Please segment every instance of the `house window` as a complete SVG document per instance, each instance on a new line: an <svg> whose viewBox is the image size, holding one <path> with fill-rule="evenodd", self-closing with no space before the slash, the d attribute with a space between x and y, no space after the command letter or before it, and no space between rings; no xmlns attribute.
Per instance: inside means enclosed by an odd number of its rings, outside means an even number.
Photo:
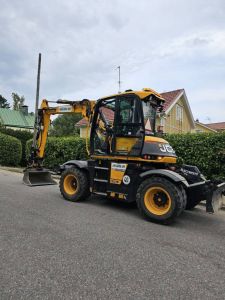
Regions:
<svg viewBox="0 0 225 300"><path fill-rule="evenodd" d="M164 127L165 125L165 118L163 116L160 120L160 126Z"/></svg>
<svg viewBox="0 0 225 300"><path fill-rule="evenodd" d="M181 121L183 120L183 107L178 104L176 106L176 120Z"/></svg>

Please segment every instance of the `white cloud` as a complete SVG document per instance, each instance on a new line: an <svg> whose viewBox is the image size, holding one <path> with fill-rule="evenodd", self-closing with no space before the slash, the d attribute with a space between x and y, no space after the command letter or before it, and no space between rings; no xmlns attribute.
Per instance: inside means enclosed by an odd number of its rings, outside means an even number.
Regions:
<svg viewBox="0 0 225 300"><path fill-rule="evenodd" d="M8 97L14 91L25 95L27 103L32 107L35 93L35 85L38 53L42 51L41 97L54 99L65 97L73 99L89 97L94 98L113 93L117 91L117 74L116 67L121 64L122 84L123 89L130 88L136 89L148 86L160 91L169 90L184 87L186 91L193 110L194 115L199 116L198 100L205 97L205 88L209 86L218 91L217 98L223 98L224 94L223 86L225 53L225 2L221 0L212 1L208 0L169 0L153 1L143 0L138 2L134 0L95 1L87 0L43 1L30 1L2 0L0 15L0 93ZM206 106L209 112L213 111L212 103L208 100ZM215 113L212 118L215 122L223 116ZM220 111L225 110L225 106L222 102Z"/></svg>

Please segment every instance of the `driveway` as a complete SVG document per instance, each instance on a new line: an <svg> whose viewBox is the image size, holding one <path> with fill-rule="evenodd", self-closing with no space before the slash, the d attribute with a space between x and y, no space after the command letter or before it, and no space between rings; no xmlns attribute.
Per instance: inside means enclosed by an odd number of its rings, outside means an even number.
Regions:
<svg viewBox="0 0 225 300"><path fill-rule="evenodd" d="M28 187L22 184L22 175L6 171L0 171L0 299L225 299L225 213L221 211L216 215L209 215L200 207L191 212L184 212L173 226L164 226L151 223L142 219L134 205L129 205L101 198L93 198L81 203L71 203L66 201L61 197L58 186Z"/></svg>

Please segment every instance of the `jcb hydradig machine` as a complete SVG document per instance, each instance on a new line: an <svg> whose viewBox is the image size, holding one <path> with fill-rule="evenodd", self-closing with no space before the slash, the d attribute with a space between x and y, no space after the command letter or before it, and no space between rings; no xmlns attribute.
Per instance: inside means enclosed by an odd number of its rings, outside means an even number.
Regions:
<svg viewBox="0 0 225 300"><path fill-rule="evenodd" d="M217 184L204 178L196 166L184 165L180 167L176 164L177 157L173 149L165 139L155 136L156 113L163 109L164 99L152 89L144 89L140 91L129 91L100 99L96 102L85 99L81 101L75 101L59 100L55 102L59 105L55 107L50 106L50 101L43 100L37 116L34 141L28 166L24 175L24 183L31 186L36 185L54 184L50 172L43 167L44 152L47 138L51 115L62 114L80 113L89 121L90 136L89 159L85 161L71 160L60 166L61 179L59 184L61 193L65 199L74 202L83 200L91 194L105 196L125 202L136 202L141 213L149 220L164 224L170 223L181 214L184 209L192 209L201 201L206 200L206 211L213 214L213 201L224 193L225 183ZM146 119L151 123L151 131L145 129Z"/></svg>

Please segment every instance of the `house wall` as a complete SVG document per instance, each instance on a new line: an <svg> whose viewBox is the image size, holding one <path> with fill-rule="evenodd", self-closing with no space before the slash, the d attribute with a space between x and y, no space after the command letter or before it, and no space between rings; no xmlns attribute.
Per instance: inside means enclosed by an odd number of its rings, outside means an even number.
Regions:
<svg viewBox="0 0 225 300"><path fill-rule="evenodd" d="M190 130L192 130L190 121L188 117L188 113L183 101L184 101L183 97L181 97L177 103L173 107L166 117L164 123L165 121L165 125L163 127L163 132L168 133L187 133L192 131ZM182 120L177 120L176 115L176 106L177 104L181 106L182 108L183 113L183 117ZM160 119L158 119L156 124L159 126L160 124Z"/></svg>
<svg viewBox="0 0 225 300"><path fill-rule="evenodd" d="M86 138L87 134L87 127L80 127L80 137L82 138ZM90 131L89 129L89 133L90 135Z"/></svg>
<svg viewBox="0 0 225 300"><path fill-rule="evenodd" d="M200 125L202 124L195 123L195 128L191 131L194 133L199 133L203 132L201 133L207 132L205 133L210 133L214 132L214 131L203 126Z"/></svg>

